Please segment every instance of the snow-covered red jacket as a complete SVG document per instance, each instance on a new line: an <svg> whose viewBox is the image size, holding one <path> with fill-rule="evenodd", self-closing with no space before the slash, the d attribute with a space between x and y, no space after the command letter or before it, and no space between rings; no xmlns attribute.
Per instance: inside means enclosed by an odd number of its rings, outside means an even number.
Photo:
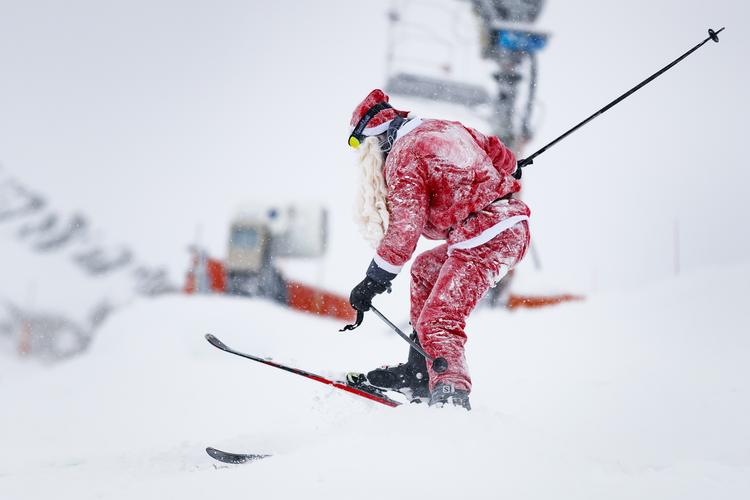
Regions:
<svg viewBox="0 0 750 500"><path fill-rule="evenodd" d="M500 199L520 190L520 183L511 175L516 169L515 155L494 136L488 136L454 121L413 118L402 126L385 162L384 169L390 218L387 230L377 249L367 275L382 282L383 277L392 278L411 257L421 234L430 239L447 240L450 248L470 248L480 245L519 221L528 219L530 211L522 201L515 199Z"/></svg>

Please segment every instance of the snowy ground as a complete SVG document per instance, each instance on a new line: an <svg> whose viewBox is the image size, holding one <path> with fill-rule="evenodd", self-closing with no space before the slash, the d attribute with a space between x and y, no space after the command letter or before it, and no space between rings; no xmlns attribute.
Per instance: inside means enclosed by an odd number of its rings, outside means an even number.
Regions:
<svg viewBox="0 0 750 500"><path fill-rule="evenodd" d="M201 498L216 494L249 495L260 498L369 498L427 496L431 498L746 498L750 491L750 368L750 339L746 334L743 290L750 277L750 265L692 275L655 285L644 291L613 294L541 311L479 311L471 321L468 355L475 380L472 413L453 408L436 410L414 405L390 409L289 374L222 353L207 344L202 335L209 330L237 348L327 373L372 367L386 359L398 360L406 352L401 340L385 331L373 317L355 334L339 334L335 322L286 311L267 303L217 297L175 297L137 303L109 320L88 355L34 375L26 372L0 379L0 443L0 499L95 498ZM270 459L240 466L217 465L202 450L207 445L234 450L274 454Z"/></svg>

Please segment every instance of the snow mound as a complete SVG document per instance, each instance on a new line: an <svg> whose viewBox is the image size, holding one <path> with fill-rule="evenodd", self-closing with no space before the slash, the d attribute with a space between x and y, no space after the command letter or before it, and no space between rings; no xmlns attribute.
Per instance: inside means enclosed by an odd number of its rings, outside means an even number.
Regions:
<svg viewBox="0 0 750 500"><path fill-rule="evenodd" d="M473 412L408 405L393 410L299 377L220 352L202 338L210 331L235 348L330 375L399 360L407 353L403 342L368 315L365 325L354 333L338 333L338 322L289 311L261 301L221 297L170 297L136 303L109 319L87 355L51 369L0 380L0 427L4 453L0 458L0 498L158 498L166 489L181 499L240 493L260 497L289 498L303 493L306 498L409 496L492 498L502 497L547 498L561 495L577 498L738 498L750 492L750 431L745 420L750 408L749 339L745 331L744 286L750 278L750 264L662 282L645 290L613 294L539 311L478 311L469 322L468 356L474 377ZM229 467L214 463L202 450L208 445L232 451L274 454L261 462Z"/></svg>

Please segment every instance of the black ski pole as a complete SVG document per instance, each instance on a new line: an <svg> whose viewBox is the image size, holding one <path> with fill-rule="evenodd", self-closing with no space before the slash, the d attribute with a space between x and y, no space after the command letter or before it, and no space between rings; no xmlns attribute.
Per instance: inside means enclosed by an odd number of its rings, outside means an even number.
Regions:
<svg viewBox="0 0 750 500"><path fill-rule="evenodd" d="M447 360L443 357L432 358L422 349L420 345L413 341L403 332L377 309L373 305L369 308L382 320L389 326L414 349L426 359L431 362L433 370L437 373L442 373L446 371L448 367Z"/></svg>
<svg viewBox="0 0 750 500"><path fill-rule="evenodd" d="M528 165L532 164L534 159L549 148L563 139L587 123L608 110L674 66L703 45L710 39L717 43L719 42L718 34L722 32L725 28L723 27L716 31L709 29L707 38L685 53L660 70L649 77L631 89L590 116L554 140L526 158L518 161L518 171L520 175L520 169Z"/></svg>

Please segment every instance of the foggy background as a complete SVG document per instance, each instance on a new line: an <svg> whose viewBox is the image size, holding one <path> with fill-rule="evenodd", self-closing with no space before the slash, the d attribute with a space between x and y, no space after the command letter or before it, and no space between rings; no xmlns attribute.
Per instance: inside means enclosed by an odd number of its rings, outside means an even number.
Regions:
<svg viewBox="0 0 750 500"><path fill-rule="evenodd" d="M238 204L257 198L327 200L333 216L329 263L323 284L345 291L360 278L371 253L349 222L354 191L353 156L344 143L351 109L369 90L384 85L382 50L368 49L384 43L386 3L342 2L323 11L311 2L185 2L7 1L0 3L0 159L3 175L17 178L49 196L57 208L85 211L112 242L130 242L144 259L168 267L177 282L185 271L187 245L198 238L219 256L225 251L227 221ZM710 43L653 83L541 156L525 173L527 201L533 212L533 236L546 270L580 289L609 289L646 283L674 273L675 225L679 225L681 270L745 260L750 254L750 237L746 228L748 175L743 147L748 104L747 35L741 28L749 9L743 2L651 1L611 2L551 1L546 4L537 26L553 34L547 49L540 54L536 140L525 151L527 155L706 37L706 28L727 25L718 45ZM24 282L33 278L33 269L18 269L5 251L13 243L4 237L0 272L5 280ZM414 112L430 118L432 105ZM325 14L334 10L340 18L333 23Z"/></svg>

